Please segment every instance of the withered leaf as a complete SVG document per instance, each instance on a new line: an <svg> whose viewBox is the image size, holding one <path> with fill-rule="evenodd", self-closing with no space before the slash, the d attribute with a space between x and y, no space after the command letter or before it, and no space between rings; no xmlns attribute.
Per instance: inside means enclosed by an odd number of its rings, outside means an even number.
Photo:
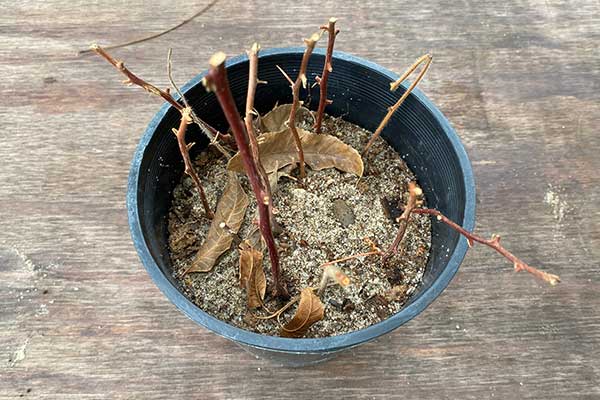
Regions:
<svg viewBox="0 0 600 400"><path fill-rule="evenodd" d="M237 233L241 226L249 203L248 197L244 191L236 175L230 172L228 180L221 197L218 203L217 208L206 238L187 272L207 272L211 270L220 255L230 248L233 239L228 230L231 230Z"/></svg>
<svg viewBox="0 0 600 400"><path fill-rule="evenodd" d="M342 171L352 173L358 176L362 176L364 168L361 156L355 149L333 136L324 134L314 134L302 129L298 129L304 153L305 161L312 169L317 170L334 167ZM261 161L268 174L278 169L298 162L298 155L291 129L287 129L279 132L269 132L262 135L258 138L258 144ZM243 172L242 160L238 152L229 162L228 169L237 172Z"/></svg>
<svg viewBox="0 0 600 400"><path fill-rule="evenodd" d="M289 118L292 104L284 104L276 106L269 112L260 118L260 129L262 133L269 132L277 132L287 128L287 121ZM304 120L308 116L312 118L312 113L306 107L299 107L296 113L296 122L297 124Z"/></svg>
<svg viewBox="0 0 600 400"><path fill-rule="evenodd" d="M240 249L240 256L239 260L240 272L240 285L246 288L247 294L247 304L249 308L254 308L259 307L263 304L263 300L266 292L266 278L262 266L263 254L251 247L244 249Z"/></svg>
<svg viewBox="0 0 600 400"><path fill-rule="evenodd" d="M272 196L277 192L278 188L278 182L281 177L287 177L291 179L295 179L290 175L293 169L293 165L289 165L284 167L280 169L277 162L274 171L268 173L269 184L271 191Z"/></svg>
<svg viewBox="0 0 600 400"><path fill-rule="evenodd" d="M309 328L315 323L324 318L324 308L318 296L317 297L311 288L306 288L301 291L299 304L295 314L292 319L283 326L280 331L280 335L284 337L295 338L299 338L305 335Z"/></svg>

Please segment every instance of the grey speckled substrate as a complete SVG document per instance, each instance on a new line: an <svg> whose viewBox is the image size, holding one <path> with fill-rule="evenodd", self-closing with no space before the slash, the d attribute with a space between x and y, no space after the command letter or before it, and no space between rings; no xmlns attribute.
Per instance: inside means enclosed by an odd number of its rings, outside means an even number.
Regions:
<svg viewBox="0 0 600 400"><path fill-rule="evenodd" d="M415 177L398 154L381 139L371 149L366 175L362 178L333 169L317 171L308 170L304 188L286 177L280 179L275 197L276 216L284 231L277 239L280 246L281 266L293 296L306 286L317 286L320 280L321 264L327 261L371 250L364 237L368 237L384 249L393 241L397 230L396 223L385 216L379 199L384 196L396 203L401 196L405 200L407 183ZM430 219L423 215L413 215L400 254L392 259L388 267L383 267L378 256L362 258L338 264L351 280L351 285L345 288L333 285L327 289L322 299L325 306L325 318L311 328L306 337L320 337L341 334L367 327L400 310L410 295L420 285L429 254L431 235ZM265 311L247 312L245 291L238 284L238 251L234 247L222 256L210 273L192 273L182 278L181 274L189 265L206 234L209 222L204 218L201 204L189 178L184 176L174 192L174 199L169 218L170 248L174 276L178 279L185 294L203 310L218 318L238 327L269 335L277 335L279 326L276 320L256 320L252 314L265 315ZM210 203L215 205L226 181L225 160L213 158L204 154L196 160ZM335 136L357 149L362 149L371 133L342 120L326 117L324 124L324 132ZM396 270L395 276L407 287L407 296L399 301L385 302L382 296L392 286L388 280L391 268ZM241 180L251 200L240 234L242 238L249 232L251 220L255 213L255 202L245 176L240 176ZM271 310L277 310L283 304L267 298L266 305ZM295 310L295 306L280 317L282 322L288 321ZM270 266L265 249L264 269L269 280ZM343 311L339 305L345 302L354 304ZM339 212L340 205L343 210L347 205L352 211Z"/></svg>

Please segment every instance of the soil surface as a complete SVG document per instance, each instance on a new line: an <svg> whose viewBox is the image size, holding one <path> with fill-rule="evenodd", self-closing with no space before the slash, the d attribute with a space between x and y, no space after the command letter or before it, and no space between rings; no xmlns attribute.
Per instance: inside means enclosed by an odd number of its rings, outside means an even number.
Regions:
<svg viewBox="0 0 600 400"><path fill-rule="evenodd" d="M280 178L274 198L276 218L284 230L276 238L280 250L281 267L293 297L303 288L319 286L322 270L319 266L328 261L371 250L369 240L386 250L396 236L397 224L394 220L399 215L408 195L407 184L415 178L399 155L382 139L373 144L363 178L333 169L313 171L308 168L303 188L286 175ZM337 264L350 278L351 284L344 288L336 285L328 287L321 299L325 308L325 318L311 327L305 337L323 337L341 334L368 327L399 311L421 283L428 258L431 241L431 224L427 215L413 215L399 252L384 266L378 256L364 257ZM206 236L210 223L204 216L203 208L190 178L185 175L174 191L169 220L169 244L173 273L187 297L206 312L232 325L262 334L277 335L280 327L276 319L260 320L255 316L269 314L266 310L247 310L245 290L239 286L239 253L235 245L220 258L211 272L183 275ZM199 155L195 161L210 203L215 205L227 181L226 160L210 150ZM360 151L372 133L341 119L325 116L323 132L337 137ZM245 176L240 175L240 179L251 201L238 236L246 238L251 230L256 208L253 194ZM268 292L265 303L269 310L278 310L284 303L270 298ZM281 324L287 322L296 310L294 305L280 317ZM265 249L263 267L270 284L270 266ZM313 121L304 121L307 130Z"/></svg>

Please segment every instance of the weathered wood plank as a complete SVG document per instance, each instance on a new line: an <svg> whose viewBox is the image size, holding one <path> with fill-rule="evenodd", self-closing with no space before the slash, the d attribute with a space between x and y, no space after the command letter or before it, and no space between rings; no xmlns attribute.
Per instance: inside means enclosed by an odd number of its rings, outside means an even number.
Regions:
<svg viewBox="0 0 600 400"><path fill-rule="evenodd" d="M478 230L505 235L506 246L532 264L560 274L564 282L555 289L510 271L510 266L486 249L471 251L452 285L424 314L389 336L351 352L330 363L303 370L281 369L248 355L234 345L192 324L163 297L144 272L130 243L124 200L129 161L139 137L160 103L118 83L122 77L98 59L73 55L93 41L116 43L160 30L185 18L204 5L181 1L77 2L58 0L51 2L16 2L0 12L0 119L6 127L0 134L0 273L0 398L32 397L69 399L202 397L207 399L296 397L351 398L594 398L600 396L600 195L600 140L596 132L600 113L600 5L594 1L579 0L567 3L537 0L466 2L423 1L413 4L375 1L320 2L312 0L275 5L270 1L220 2L209 14L162 38L116 52L135 70L154 83L166 86L165 60L167 47L174 47L175 78L182 83L204 68L211 53L218 49L236 55L256 39L265 47L300 45L300 41L331 15L339 17L338 49L365 57L400 72L426 50L434 53L434 64L422 87L456 126L474 163L478 189Z"/></svg>

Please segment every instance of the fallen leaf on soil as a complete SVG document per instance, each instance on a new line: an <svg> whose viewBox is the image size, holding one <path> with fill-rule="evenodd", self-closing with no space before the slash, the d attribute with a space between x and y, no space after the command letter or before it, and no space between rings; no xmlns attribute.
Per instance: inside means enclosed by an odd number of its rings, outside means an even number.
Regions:
<svg viewBox="0 0 600 400"><path fill-rule="evenodd" d="M240 249L239 268L240 266L240 285L246 288L247 294L247 304L249 308L254 308L259 307L263 304L263 300L266 292L266 279L262 265L263 257L262 253L250 247L246 249Z"/></svg>
<svg viewBox="0 0 600 400"><path fill-rule="evenodd" d="M287 122L289 118L292 104L284 104L282 105L276 106L269 112L260 118L260 130L262 133L269 132L277 132L287 128ZM312 118L312 113L306 107L299 107L296 114L296 122L297 124L304 120L308 116Z"/></svg>
<svg viewBox="0 0 600 400"><path fill-rule="evenodd" d="M362 158L356 150L335 137L323 134L314 134L299 128L298 132L301 139L305 162L314 170L320 170L334 167L342 171L352 173L358 176L362 176L364 169ZM269 132L262 135L258 138L258 145L261 161L267 173L271 173L279 168L298 163L298 155L292 132L289 128L279 132ZM228 169L237 172L243 172L241 157L238 152L228 163Z"/></svg>
<svg viewBox="0 0 600 400"><path fill-rule="evenodd" d="M319 298L315 294L311 288L306 288L301 291L299 304L295 314L292 319L283 326L280 331L280 336L291 338L299 338L305 335L309 328L315 323L324 318L324 308Z"/></svg>
<svg viewBox="0 0 600 400"><path fill-rule="evenodd" d="M190 268L184 273L197 272L206 272L210 271L221 254L230 248L233 239L228 230L229 229L237 233L242 224L249 201L248 197L244 191L236 175L234 174L229 174L229 178L217 206L217 208L206 238L192 263ZM225 228L221 227L224 222Z"/></svg>
<svg viewBox="0 0 600 400"><path fill-rule="evenodd" d="M281 177L287 177L291 179L297 179L290 175L294 166L293 165L289 165L283 168L279 169L278 163L276 163L275 170L268 174L269 185L271 190L271 194L273 195L277 192L278 186L278 182Z"/></svg>

